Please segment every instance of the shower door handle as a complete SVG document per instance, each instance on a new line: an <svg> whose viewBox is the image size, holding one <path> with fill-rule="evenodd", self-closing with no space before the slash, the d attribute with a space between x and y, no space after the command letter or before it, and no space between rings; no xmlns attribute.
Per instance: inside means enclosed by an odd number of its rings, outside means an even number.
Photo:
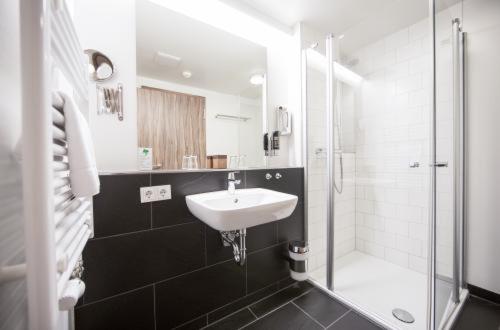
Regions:
<svg viewBox="0 0 500 330"><path fill-rule="evenodd" d="M452 20L452 54L453 88L453 180L453 224L454 228L453 243L453 280L452 301L458 304L462 277L460 264L462 257L461 251L462 247L461 239L463 240L462 232L463 216L463 201L464 178L464 136L465 109L464 98L465 93L464 86L464 34L461 29L460 19L456 18Z"/></svg>
<svg viewBox="0 0 500 330"><path fill-rule="evenodd" d="M429 166L434 167L448 167L448 162L438 162L434 163L429 165Z"/></svg>

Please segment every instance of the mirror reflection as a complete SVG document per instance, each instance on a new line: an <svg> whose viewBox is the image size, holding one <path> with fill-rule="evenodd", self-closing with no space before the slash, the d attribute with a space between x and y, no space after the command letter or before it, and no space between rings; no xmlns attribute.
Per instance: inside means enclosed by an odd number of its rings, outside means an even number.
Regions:
<svg viewBox="0 0 500 330"><path fill-rule="evenodd" d="M175 12L146 0L138 0L136 4L137 54L137 77L138 145L142 153L146 148L154 169L232 168L260 167L266 165L262 144L262 138L265 127L263 106L265 98L266 74L266 48Z"/></svg>

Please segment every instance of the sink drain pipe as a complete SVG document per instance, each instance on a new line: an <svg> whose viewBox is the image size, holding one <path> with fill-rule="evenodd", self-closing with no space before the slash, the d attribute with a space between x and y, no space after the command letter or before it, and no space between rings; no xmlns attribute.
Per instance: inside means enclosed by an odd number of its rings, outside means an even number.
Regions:
<svg viewBox="0 0 500 330"><path fill-rule="evenodd" d="M222 240L224 246L229 247L230 245L233 249L234 260L239 266L244 266L246 262L246 229L242 229L235 231L222 231L220 232ZM237 242L237 237L239 240L239 245Z"/></svg>

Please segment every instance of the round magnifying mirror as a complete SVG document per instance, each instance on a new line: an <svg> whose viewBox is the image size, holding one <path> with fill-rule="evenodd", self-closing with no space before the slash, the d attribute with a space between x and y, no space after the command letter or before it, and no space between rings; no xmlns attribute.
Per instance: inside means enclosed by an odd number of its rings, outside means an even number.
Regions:
<svg viewBox="0 0 500 330"><path fill-rule="evenodd" d="M83 52L88 55L89 59L89 75L90 79L97 82L101 82L109 79L113 76L114 72L114 66L111 60L107 56L100 52L96 50L92 49L88 49Z"/></svg>

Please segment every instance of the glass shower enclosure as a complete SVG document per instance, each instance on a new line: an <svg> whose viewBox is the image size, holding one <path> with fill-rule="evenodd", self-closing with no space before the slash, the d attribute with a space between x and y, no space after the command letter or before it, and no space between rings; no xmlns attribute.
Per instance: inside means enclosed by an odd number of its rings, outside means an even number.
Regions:
<svg viewBox="0 0 500 330"><path fill-rule="evenodd" d="M359 310L384 326L396 329L446 329L467 295L463 273L464 209L464 74L464 34L461 30L461 2L437 0L431 2L421 1L428 15L379 39L370 41L360 48L344 47L343 39L329 34L321 44L302 50L302 69L304 149L307 233L311 254L309 264L310 278L332 295Z"/></svg>

